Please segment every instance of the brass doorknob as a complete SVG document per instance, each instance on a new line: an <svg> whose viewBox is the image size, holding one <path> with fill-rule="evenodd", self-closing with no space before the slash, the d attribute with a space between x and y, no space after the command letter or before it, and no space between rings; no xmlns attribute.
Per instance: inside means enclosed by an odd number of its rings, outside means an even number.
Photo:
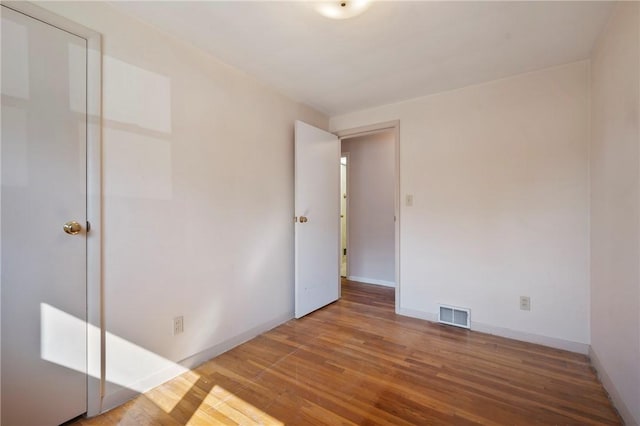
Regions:
<svg viewBox="0 0 640 426"><path fill-rule="evenodd" d="M63 227L64 231L68 234L73 235L79 234L82 228L82 227L78 222L74 221L70 221L66 223L65 223Z"/></svg>
<svg viewBox="0 0 640 426"><path fill-rule="evenodd" d="M304 223L308 222L308 218L304 216L300 216L300 223Z"/></svg>

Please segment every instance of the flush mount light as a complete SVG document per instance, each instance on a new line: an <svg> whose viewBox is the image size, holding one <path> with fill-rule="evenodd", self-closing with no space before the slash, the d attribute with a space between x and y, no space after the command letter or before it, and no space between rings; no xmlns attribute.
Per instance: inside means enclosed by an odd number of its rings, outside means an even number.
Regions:
<svg viewBox="0 0 640 426"><path fill-rule="evenodd" d="M317 2L315 8L317 12L326 17L334 19L346 19L354 17L364 12L370 6L370 0L344 0L340 1L325 1Z"/></svg>

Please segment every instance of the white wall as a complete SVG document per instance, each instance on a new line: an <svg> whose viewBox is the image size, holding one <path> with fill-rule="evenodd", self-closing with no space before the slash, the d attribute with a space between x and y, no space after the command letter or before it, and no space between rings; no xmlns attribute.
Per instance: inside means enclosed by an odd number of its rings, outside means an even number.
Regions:
<svg viewBox="0 0 640 426"><path fill-rule="evenodd" d="M589 341L588 108L588 62L582 61L562 66L331 118L332 131L400 119L400 157L401 201L408 194L414 195L414 207L400 206L400 312L429 319L435 319L438 302L471 308L473 325L476 329L586 352ZM531 312L519 310L520 295L531 296Z"/></svg>
<svg viewBox="0 0 640 426"><path fill-rule="evenodd" d="M342 140L342 153L349 152L348 175L348 270L349 278L354 280L391 286L395 286L395 225L394 221L395 207L395 134L390 131L347 139Z"/></svg>
<svg viewBox="0 0 640 426"><path fill-rule="evenodd" d="M326 129L328 118L286 98L231 67L221 64L206 54L121 13L103 3L46 3L40 5L103 34L103 85L104 297L107 332L107 380L142 391L178 372L171 364L205 351L209 355L293 316L293 123L296 118ZM107 407L130 395L112 382L107 387ZM172 336L172 317L184 315L185 334Z"/></svg>
<svg viewBox="0 0 640 426"><path fill-rule="evenodd" d="M640 196L640 125L639 121L640 107L640 8L637 2L623 2L617 6L606 28L601 35L593 51L591 71L592 104L591 185L591 302L592 358L606 387L628 425L640 424Z"/></svg>

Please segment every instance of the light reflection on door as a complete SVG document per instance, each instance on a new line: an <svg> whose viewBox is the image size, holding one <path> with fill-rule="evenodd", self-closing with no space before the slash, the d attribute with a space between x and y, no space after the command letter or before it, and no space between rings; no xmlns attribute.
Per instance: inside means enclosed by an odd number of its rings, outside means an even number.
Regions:
<svg viewBox="0 0 640 426"><path fill-rule="evenodd" d="M0 216L1 220L2 364L2 425L58 424L85 412L87 400L86 354L87 346L86 309L86 234L83 230L75 236L63 232L63 225L71 220L86 225L87 57L87 41L82 38L3 6L1 34L2 75L1 172ZM53 340L48 340L50 321L42 321L41 308L43 304L56 306L81 321ZM44 359L51 354L47 347L56 348L58 355L67 361L53 363ZM75 365L69 369L64 363Z"/></svg>

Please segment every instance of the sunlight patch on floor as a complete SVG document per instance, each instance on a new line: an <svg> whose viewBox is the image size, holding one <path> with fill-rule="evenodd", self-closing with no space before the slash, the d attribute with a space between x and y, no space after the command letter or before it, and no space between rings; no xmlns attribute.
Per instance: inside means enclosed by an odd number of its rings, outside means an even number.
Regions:
<svg viewBox="0 0 640 426"><path fill-rule="evenodd" d="M180 376L173 379L168 382L161 385L148 391L143 395L167 413L171 413L176 407L185 397L189 392L193 392L194 387L200 378L200 376L192 371L188 371Z"/></svg>
<svg viewBox="0 0 640 426"><path fill-rule="evenodd" d="M276 419L249 403L240 398L234 394L219 386L215 385L207 395L200 407L196 412L197 413L203 409L208 413L218 418L222 415L228 419L239 424L248 425L270 425L274 426L278 425L282 426L284 423ZM191 423L191 420L189 424L197 424L197 422Z"/></svg>
<svg viewBox="0 0 640 426"><path fill-rule="evenodd" d="M188 419L187 424L207 424L234 423L246 425L280 425L284 424L256 407L218 385L212 383L204 377L133 343L107 332L107 356L112 360L106 376L108 381L142 392L142 388L131 382L142 384L145 377L155 371L170 370L182 374L157 387L145 392L143 396L129 403L133 407L144 407L142 411L152 416L158 409L175 419ZM99 332L95 326L54 307L43 303L41 307L41 357L45 360L99 378L99 366L91 366L87 372L85 353L87 331ZM124 419L137 422L141 419L133 418L129 419L125 413Z"/></svg>

